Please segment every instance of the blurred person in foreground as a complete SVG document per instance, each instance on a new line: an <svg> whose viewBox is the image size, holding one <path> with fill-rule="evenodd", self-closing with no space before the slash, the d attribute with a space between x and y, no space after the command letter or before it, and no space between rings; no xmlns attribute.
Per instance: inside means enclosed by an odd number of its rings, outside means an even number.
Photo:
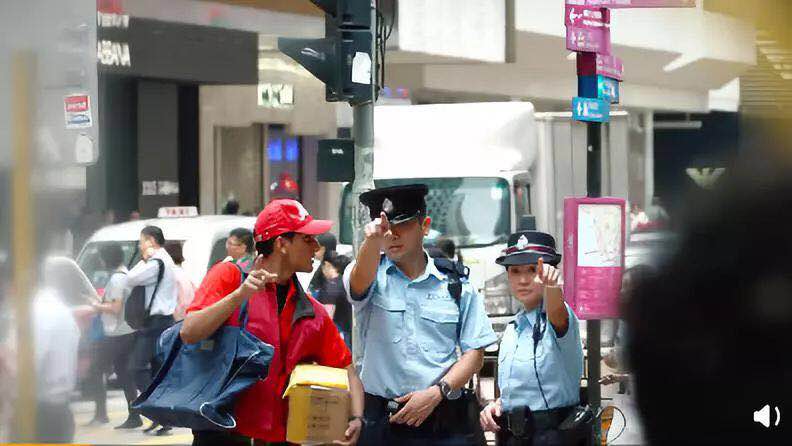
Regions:
<svg viewBox="0 0 792 446"><path fill-rule="evenodd" d="M129 294L127 283L128 270L124 264L124 254L120 245L114 243L101 246L99 252L105 267L111 274L105 287L102 301L93 305L100 317L103 327L104 337L95 342L94 358L91 362L90 378L94 384L95 414L89 425L99 425L109 422L107 410L107 394L104 378L105 372L112 368L118 377L118 383L124 392L128 407L137 396L136 386L127 366L127 361L135 342L134 331L126 322L123 315L124 305ZM127 419L119 428L130 428L142 426L140 416L130 412Z"/></svg>
<svg viewBox="0 0 792 446"><path fill-rule="evenodd" d="M31 309L36 393L36 432L33 441L43 443L70 443L73 439L75 430L74 415L69 405L71 394L76 387L78 348L80 337L80 330L75 320L72 310L61 296L57 280L46 274L42 268L42 286L34 290ZM0 349L0 375L2 382L1 388L13 405L16 395L17 377L19 373L28 373L29 371L18 370L15 364L17 339L14 334L14 325L21 321L12 321L9 327L11 331ZM20 425L12 419L15 414L6 414L2 416L10 423L8 431L11 438L19 437L14 428ZM2 283L5 289L5 299L13 299L13 291L10 286L11 274L3 274L10 279Z"/></svg>
<svg viewBox="0 0 792 446"><path fill-rule="evenodd" d="M253 238L253 234L249 229L243 228L236 228L231 231L227 239L225 244L227 255L225 261L232 261L239 265L245 273L249 273L252 267L255 256L255 246Z"/></svg>
<svg viewBox="0 0 792 446"><path fill-rule="evenodd" d="M177 305L174 314L174 320L179 321L184 319L187 309L193 301L195 293L195 286L190 279L186 272L182 267L185 260L183 256L183 248L181 242L168 242L164 247L173 260L174 264L173 270L177 288Z"/></svg>
<svg viewBox="0 0 792 446"><path fill-rule="evenodd" d="M753 421L752 414L767 404L772 408L779 407L782 415L791 414L792 380L792 336L792 232L789 227L792 216L792 183L789 165L770 158L761 160L742 160L717 183L713 191L688 199L677 249L657 274L637 285L625 315L629 326L628 357L635 379L637 400L644 424L644 434L649 444L789 444L789 421L781 420L780 426L767 428ZM778 417L771 408L771 424Z"/></svg>

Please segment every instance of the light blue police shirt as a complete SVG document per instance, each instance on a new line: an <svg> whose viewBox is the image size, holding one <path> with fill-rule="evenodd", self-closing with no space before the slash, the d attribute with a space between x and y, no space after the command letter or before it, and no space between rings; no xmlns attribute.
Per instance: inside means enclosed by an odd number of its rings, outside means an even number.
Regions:
<svg viewBox="0 0 792 446"><path fill-rule="evenodd" d="M537 309L528 312L524 310L517 314L515 321L507 326L500 344L498 362L498 381L504 411L510 411L515 408L527 406L533 411L561 408L578 404L580 381L583 371L583 354L578 319L565 303L569 316L569 326L563 337L559 337L543 313L540 328L545 327L544 335L539 341L534 358L533 328L536 321ZM539 380L547 401L547 408L540 391L533 362L536 361Z"/></svg>
<svg viewBox="0 0 792 446"><path fill-rule="evenodd" d="M357 343L363 349L359 354L359 372L366 392L390 399L405 395L410 392L425 389L437 383L459 358L457 347L463 352L483 348L498 341L486 313L483 300L469 283L464 280L460 301L456 302L449 292L447 276L439 271L427 254L427 268L420 277L410 280L388 257L382 256L374 283L363 296L352 296L350 290L350 276L354 265L350 265L345 271L343 282L355 315Z"/></svg>

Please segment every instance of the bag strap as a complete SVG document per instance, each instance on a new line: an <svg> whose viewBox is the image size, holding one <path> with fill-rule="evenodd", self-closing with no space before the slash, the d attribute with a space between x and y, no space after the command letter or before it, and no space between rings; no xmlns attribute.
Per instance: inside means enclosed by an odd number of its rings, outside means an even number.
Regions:
<svg viewBox="0 0 792 446"><path fill-rule="evenodd" d="M241 306L238 320L241 328L246 329L248 321L248 299ZM243 269L242 267L235 262L232 262L237 268L240 272L240 286L244 283L248 275Z"/></svg>
<svg viewBox="0 0 792 446"><path fill-rule="evenodd" d="M164 262L160 259L155 258L151 260L158 262L158 272L157 281L154 288L151 299L147 307L146 312L146 316L149 316L151 312L151 308L156 297L159 286L163 278L164 274Z"/></svg>
<svg viewBox="0 0 792 446"><path fill-rule="evenodd" d="M448 292L454 299L458 306L460 303L462 291L462 279L467 279L469 276L469 269L461 262L454 261L444 257L433 258L435 266L439 271L447 276L448 280Z"/></svg>

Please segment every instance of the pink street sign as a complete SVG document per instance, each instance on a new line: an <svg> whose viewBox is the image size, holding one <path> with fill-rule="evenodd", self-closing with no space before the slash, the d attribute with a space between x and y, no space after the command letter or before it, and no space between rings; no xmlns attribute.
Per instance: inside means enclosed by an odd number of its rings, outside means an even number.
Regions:
<svg viewBox="0 0 792 446"><path fill-rule="evenodd" d="M623 80L624 69L622 60L619 57L600 54L579 52L577 55L577 71L579 76L586 76L601 75L621 81Z"/></svg>
<svg viewBox="0 0 792 446"><path fill-rule="evenodd" d="M566 45L567 49L571 51L582 52L589 52L610 55L611 51L611 47L610 28L595 29L579 27L567 26Z"/></svg>
<svg viewBox="0 0 792 446"><path fill-rule="evenodd" d="M617 198L565 198L564 203L564 230L563 253L564 291L565 300L580 319L593 320L619 317L619 301L624 263L626 212L626 200Z"/></svg>
<svg viewBox="0 0 792 446"><path fill-rule="evenodd" d="M599 7L615 9L626 8L673 8L696 7L696 0L566 0L566 6L573 6Z"/></svg>
<svg viewBox="0 0 792 446"><path fill-rule="evenodd" d="M594 29L601 29L609 27L610 17L606 9L600 8L593 8L573 6L567 6L565 9L565 25L569 27L574 27Z"/></svg>

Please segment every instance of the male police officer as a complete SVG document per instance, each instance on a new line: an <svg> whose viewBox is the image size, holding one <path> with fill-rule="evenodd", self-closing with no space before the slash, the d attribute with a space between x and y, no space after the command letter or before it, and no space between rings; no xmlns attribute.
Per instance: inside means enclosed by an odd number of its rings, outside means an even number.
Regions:
<svg viewBox="0 0 792 446"><path fill-rule="evenodd" d="M423 250L423 239L428 233L432 221L426 215L425 195L428 191L426 185L411 185L372 190L360 196L361 202L369 207L372 222L365 227L365 239L357 256L357 262L345 271L344 284L354 307L361 350L358 354L361 378L366 391L365 417L366 425L359 444L368 445L397 444L401 446L415 444L475 444L475 423L469 422L469 403L475 403L472 395L461 396L463 387L483 365L483 349L498 340L486 315L483 302L469 283L463 278L461 292L453 293L449 287L449 273L441 271Z"/></svg>

